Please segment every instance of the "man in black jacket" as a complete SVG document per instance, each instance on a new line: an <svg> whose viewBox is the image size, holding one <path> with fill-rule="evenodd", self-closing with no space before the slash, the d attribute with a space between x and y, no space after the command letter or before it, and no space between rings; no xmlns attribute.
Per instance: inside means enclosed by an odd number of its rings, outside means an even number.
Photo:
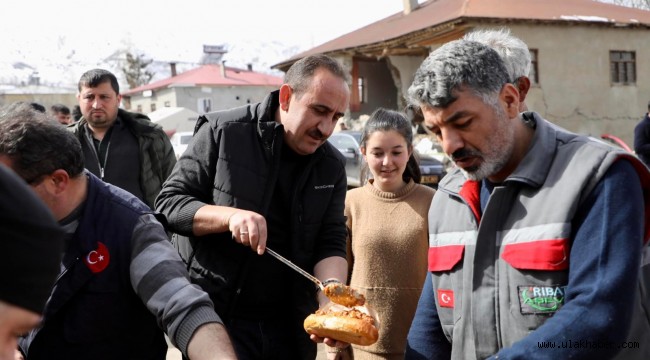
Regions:
<svg viewBox="0 0 650 360"><path fill-rule="evenodd" d="M350 93L345 72L336 60L318 54L300 60L289 69L280 90L270 93L263 102L229 110L205 114L199 118L193 139L156 200L156 209L167 216L171 230L177 233L174 241L194 280L210 294L232 337L239 359L306 359L315 357L316 347L302 327L305 317L317 308L316 286L264 252L267 245L322 280L331 279L345 280L347 272L345 237L344 199L347 185L343 159L340 153L326 141L348 107ZM325 341L328 345L342 347L348 344L312 337L314 341ZM321 294L318 299L322 306L328 300Z"/></svg>
<svg viewBox="0 0 650 360"><path fill-rule="evenodd" d="M88 71L81 76L78 86L78 100L83 117L68 128L74 132L81 143L84 154L84 164L87 169L102 180L124 189L134 195L153 208L155 199L176 162L176 158L169 138L160 126L150 121L145 115L127 112L119 107L122 98L116 77L111 72L101 69L94 69Z"/></svg>

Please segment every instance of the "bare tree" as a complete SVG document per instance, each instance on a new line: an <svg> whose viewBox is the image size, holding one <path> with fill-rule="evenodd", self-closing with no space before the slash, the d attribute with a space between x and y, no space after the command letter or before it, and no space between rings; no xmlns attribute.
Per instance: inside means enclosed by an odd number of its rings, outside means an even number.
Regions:
<svg viewBox="0 0 650 360"><path fill-rule="evenodd" d="M122 72L123 72L130 89L136 88L136 87L147 84L152 79L155 74L147 70L147 68L153 61L153 59L146 60L143 54L134 55L130 52L126 52L126 61L121 68Z"/></svg>

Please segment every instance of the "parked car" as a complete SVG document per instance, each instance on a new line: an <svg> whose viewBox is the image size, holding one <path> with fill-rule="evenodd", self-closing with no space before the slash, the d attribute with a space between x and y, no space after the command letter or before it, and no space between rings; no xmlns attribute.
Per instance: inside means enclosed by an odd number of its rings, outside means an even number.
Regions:
<svg viewBox="0 0 650 360"><path fill-rule="evenodd" d="M333 145L341 152L346 159L346 171L348 187L357 187L361 186L361 171L363 167L363 157L360 151L361 132L353 130L342 130L331 135L328 140ZM421 154L414 150L419 161L419 165L422 176L421 183L430 187L437 188L437 184L445 174L444 168L442 162L428 155Z"/></svg>
<svg viewBox="0 0 650 360"><path fill-rule="evenodd" d="M170 141L174 150L177 160L186 149L190 140L193 136L193 131L188 131L186 132L176 132L171 136Z"/></svg>

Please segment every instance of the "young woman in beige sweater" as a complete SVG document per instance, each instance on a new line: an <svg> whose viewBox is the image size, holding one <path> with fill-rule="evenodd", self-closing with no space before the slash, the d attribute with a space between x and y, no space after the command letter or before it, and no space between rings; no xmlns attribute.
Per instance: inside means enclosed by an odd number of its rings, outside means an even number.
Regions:
<svg viewBox="0 0 650 360"><path fill-rule="evenodd" d="M417 304L426 274L428 245L427 216L434 190L419 183L421 176L418 164L413 154L413 136L410 123L402 113L384 109L379 109L371 115L364 128L360 148L372 177L364 186L348 191L345 204L348 232L348 258L351 277L349 285L365 294L369 305L377 311L380 322L380 333L378 342L370 346L353 346L354 359L403 359L407 335Z"/></svg>

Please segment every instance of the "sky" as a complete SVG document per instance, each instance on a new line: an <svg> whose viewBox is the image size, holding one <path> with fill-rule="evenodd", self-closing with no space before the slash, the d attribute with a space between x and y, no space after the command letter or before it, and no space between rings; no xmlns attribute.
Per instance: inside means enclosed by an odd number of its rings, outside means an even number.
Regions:
<svg viewBox="0 0 650 360"><path fill-rule="evenodd" d="M223 57L233 63L245 61L234 57L276 57L265 62L272 64L285 60L286 54L275 54L267 47L284 48L293 53L311 48L403 10L403 0L175 0L114 0L104 1L70 0L7 0L0 16L0 64L11 64L22 62L36 68L44 79L68 72L70 68L95 67L108 59L119 49L131 49L157 61L167 62L174 61L193 63L200 61L203 45L226 45L230 52ZM70 78L77 77L81 74L69 74ZM0 65L0 76L3 69Z"/></svg>

